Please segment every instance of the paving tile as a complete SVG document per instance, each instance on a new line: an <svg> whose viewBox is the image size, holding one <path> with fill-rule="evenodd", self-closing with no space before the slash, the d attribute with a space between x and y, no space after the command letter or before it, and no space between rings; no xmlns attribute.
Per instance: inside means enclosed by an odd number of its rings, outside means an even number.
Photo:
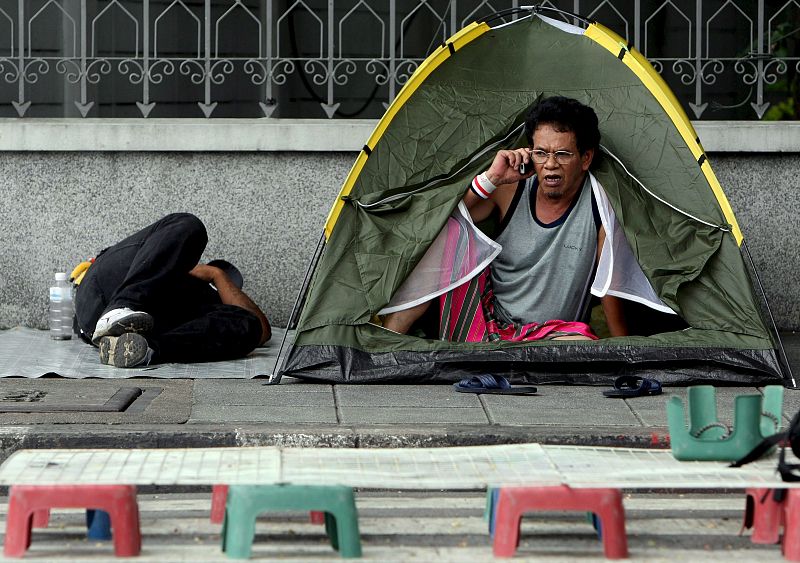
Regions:
<svg viewBox="0 0 800 563"><path fill-rule="evenodd" d="M197 380L194 387L195 405L232 405L297 406L301 407L324 406L333 408L334 404L333 394L331 385L324 384L304 385L299 384L281 385L263 385L258 382L250 380Z"/></svg>
<svg viewBox="0 0 800 563"><path fill-rule="evenodd" d="M602 397L602 387L561 387L539 386L539 396L489 395L481 395L491 421L496 424L516 426L521 425L570 426L587 428L597 426L642 426L623 400L613 400Z"/></svg>
<svg viewBox="0 0 800 563"><path fill-rule="evenodd" d="M335 389L337 404L341 406L388 407L416 407L420 406L438 408L460 408L469 407L480 408L481 404L476 394L458 393L451 385L337 385Z"/></svg>
<svg viewBox="0 0 800 563"><path fill-rule="evenodd" d="M246 422L291 423L322 423L337 424L335 408L276 406L209 405L200 405L193 408L189 423L223 423Z"/></svg>
<svg viewBox="0 0 800 563"><path fill-rule="evenodd" d="M454 408L402 407L378 407L340 406L339 413L341 424L397 424L406 425L429 424L488 424L488 420L482 408L478 407Z"/></svg>

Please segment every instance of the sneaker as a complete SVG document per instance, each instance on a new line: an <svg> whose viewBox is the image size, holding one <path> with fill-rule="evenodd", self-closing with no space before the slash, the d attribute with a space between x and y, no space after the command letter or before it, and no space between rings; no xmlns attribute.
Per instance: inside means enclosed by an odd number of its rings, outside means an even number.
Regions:
<svg viewBox="0 0 800 563"><path fill-rule="evenodd" d="M153 327L153 319L151 315L145 312L138 311L134 311L128 308L117 308L106 313L97 321L92 338L92 342L96 344L105 336L119 336L125 333L140 333L150 331Z"/></svg>
<svg viewBox="0 0 800 563"><path fill-rule="evenodd" d="M153 350L149 347L146 339L142 335L135 333L125 333L120 336L105 336L100 339L99 344L99 355L101 363L117 367L126 368L136 367L149 365L153 356Z"/></svg>

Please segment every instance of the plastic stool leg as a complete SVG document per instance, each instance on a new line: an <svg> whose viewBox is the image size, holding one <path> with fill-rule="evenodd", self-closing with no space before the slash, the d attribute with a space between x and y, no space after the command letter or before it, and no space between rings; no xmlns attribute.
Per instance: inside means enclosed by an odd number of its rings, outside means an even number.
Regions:
<svg viewBox="0 0 800 563"><path fill-rule="evenodd" d="M494 488L490 490L489 497L489 505L488 510L489 524L488 522L489 528L490 538L494 538L495 531L496 527L496 520L497 504L499 496L499 489Z"/></svg>
<svg viewBox="0 0 800 563"><path fill-rule="evenodd" d="M39 509L34 512L33 517L33 528L47 528L49 524L50 510L48 509Z"/></svg>
<svg viewBox="0 0 800 563"><path fill-rule="evenodd" d="M86 511L87 539L94 540L112 540L110 515L105 511L101 510L87 509Z"/></svg>
<svg viewBox="0 0 800 563"><path fill-rule="evenodd" d="M502 488L498 490L498 499L495 510L495 522L493 552L495 557L513 557L516 552L519 543L521 516L521 512L515 499L510 495L508 490Z"/></svg>
<svg viewBox="0 0 800 563"><path fill-rule="evenodd" d="M226 554L227 548L227 530L228 526L227 509L226 514L223 520L220 535L221 533L221 551Z"/></svg>
<svg viewBox="0 0 800 563"><path fill-rule="evenodd" d="M361 557L361 537L358 530L358 516L355 511L348 508L343 508L337 511L336 518L336 536L339 546L339 555L348 559Z"/></svg>
<svg viewBox="0 0 800 563"><path fill-rule="evenodd" d="M19 495L16 487L12 486L9 492L9 496L8 511L6 521L6 531L4 545L4 555L7 557L22 557L30 544L31 538L31 529L33 521L33 517L32 510L23 495Z"/></svg>
<svg viewBox="0 0 800 563"><path fill-rule="evenodd" d="M784 505L775 501L773 489L751 488L746 490L746 501L748 507L752 506L752 529L751 542L757 544L776 544L780 542L780 529L783 524L784 516ZM745 518L747 519L747 506Z"/></svg>
<svg viewBox="0 0 800 563"><path fill-rule="evenodd" d="M335 514L335 527L339 554L344 558L361 558L362 552L358 522L358 517L352 490L351 488L348 493L336 509Z"/></svg>
<svg viewBox="0 0 800 563"><path fill-rule="evenodd" d="M783 554L785 559L791 561L800 561L800 489L788 489L785 504L785 518L784 533L782 547Z"/></svg>
<svg viewBox="0 0 800 563"><path fill-rule="evenodd" d="M591 524L596 533L599 540L602 540L602 526L600 521L598 517L595 513L591 512L587 512L586 515L587 522Z"/></svg>
<svg viewBox="0 0 800 563"><path fill-rule="evenodd" d="M223 526L223 532L222 549L229 558L240 559L246 559L250 557L255 534L255 525L257 514L249 503L237 502L226 506L226 511Z"/></svg>
<svg viewBox="0 0 800 563"><path fill-rule="evenodd" d="M105 508L110 515L113 534L114 552L117 557L128 557L140 555L141 549L141 536L138 505L136 498L136 486L128 486L125 491L115 492L109 506Z"/></svg>
<svg viewBox="0 0 800 563"><path fill-rule="evenodd" d="M337 528L335 515L329 512L325 512L324 515L325 532L330 541L332 548L337 551L339 550L338 532Z"/></svg>
<svg viewBox="0 0 800 563"><path fill-rule="evenodd" d="M624 508L622 502L622 496L619 490L599 490L598 495L599 507L595 509L595 513L599 517L601 524L604 554L607 559L623 559L628 557L627 538L626 534Z"/></svg>
<svg viewBox="0 0 800 563"><path fill-rule="evenodd" d="M213 523L217 524L222 523L225 516L225 508L228 492L228 485L214 485L212 488L212 494L210 520Z"/></svg>

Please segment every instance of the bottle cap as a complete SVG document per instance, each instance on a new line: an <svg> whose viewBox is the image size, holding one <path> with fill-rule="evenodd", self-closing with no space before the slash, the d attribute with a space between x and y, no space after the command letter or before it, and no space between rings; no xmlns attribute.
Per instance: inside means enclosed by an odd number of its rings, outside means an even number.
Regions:
<svg viewBox="0 0 800 563"><path fill-rule="evenodd" d="M55 273L55 280L58 281L66 281L67 279L67 274L63 272L58 272L60 273Z"/></svg>

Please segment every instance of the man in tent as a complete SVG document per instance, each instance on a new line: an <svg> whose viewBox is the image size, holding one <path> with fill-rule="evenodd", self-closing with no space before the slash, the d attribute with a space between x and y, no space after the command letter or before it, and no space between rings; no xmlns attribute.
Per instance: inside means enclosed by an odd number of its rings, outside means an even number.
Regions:
<svg viewBox="0 0 800 563"><path fill-rule="evenodd" d="M474 179L463 200L473 221L479 222L498 211L500 225L494 240L503 247L481 280L482 305L490 339L519 340L552 339L597 339L586 322L590 297L589 289L606 237L590 181L590 169L599 148L598 118L592 109L575 100L559 96L544 99L531 110L526 119L525 129L530 148L499 151L488 169ZM429 301L417 306L388 314L383 321L383 327L405 334L430 305ZM601 300L611 336L628 334L619 298L606 294Z"/></svg>
<svg viewBox="0 0 800 563"><path fill-rule="evenodd" d="M212 361L243 357L271 337L271 329L264 312L241 290L242 278L238 270L225 261L198 264L208 239L205 227L197 217L186 212L169 215L101 252L80 281L75 297L76 319L83 336L99 348L100 362L118 367L137 367L154 363Z"/></svg>

